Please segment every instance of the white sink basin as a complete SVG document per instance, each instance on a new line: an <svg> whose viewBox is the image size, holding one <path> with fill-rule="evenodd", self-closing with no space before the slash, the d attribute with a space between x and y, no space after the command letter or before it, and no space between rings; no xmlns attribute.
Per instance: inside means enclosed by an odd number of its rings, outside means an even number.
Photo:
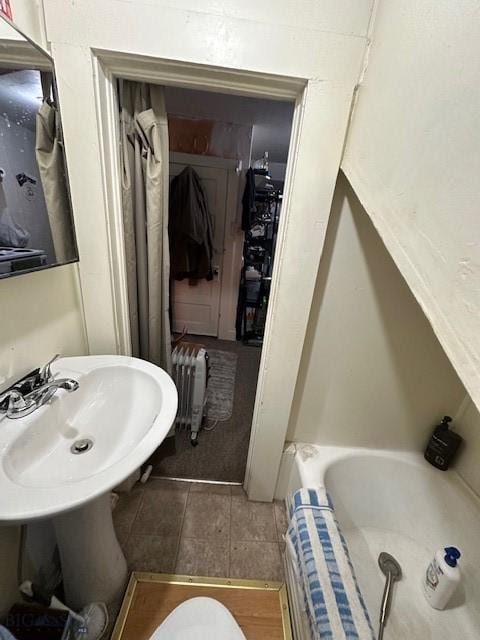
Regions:
<svg viewBox="0 0 480 640"><path fill-rule="evenodd" d="M71 392L60 389L47 404L26 417L14 420L3 417L0 421L0 522L20 522L53 516L78 507L107 492L122 481L143 464L164 439L174 421L177 407L177 391L170 377L162 370L154 365L139 359L120 356L89 356L59 359L51 366L56 378L72 378L80 383L78 390ZM86 439L91 442L91 449L76 455L70 449L74 443Z"/></svg>

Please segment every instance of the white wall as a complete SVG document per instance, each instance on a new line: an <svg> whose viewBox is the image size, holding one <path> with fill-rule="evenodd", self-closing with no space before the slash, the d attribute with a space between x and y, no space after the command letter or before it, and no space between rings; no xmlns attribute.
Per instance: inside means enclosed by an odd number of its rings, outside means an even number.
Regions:
<svg viewBox="0 0 480 640"><path fill-rule="evenodd" d="M346 117L340 104L353 88L360 72L373 0L325 0L321 4L314 0L283 0L277 3L273 12L270 6L251 0L240 3L230 0L219 5L209 0L184 0L174 3L164 0L154 2L124 2L120 0L86 0L80 3L66 3L62 0L44 0L47 35L56 65L65 136L67 160L69 165L80 257L89 268L80 267L90 347L94 351L118 351L117 330L113 309L115 296L109 272L109 243L103 177L99 169L102 159L97 123L95 84L92 74L93 48L148 56L154 59L176 60L218 67L316 80L322 92L323 121L320 112L316 122L330 122L329 135L343 139ZM331 196L331 168L329 164L324 175ZM336 158L337 148L330 147L323 157Z"/></svg>
<svg viewBox="0 0 480 640"><path fill-rule="evenodd" d="M465 402L454 420L454 428L464 439L464 443L454 467L476 493L480 496L480 413L475 406L471 399L467 397Z"/></svg>
<svg viewBox="0 0 480 640"><path fill-rule="evenodd" d="M86 347L78 286L77 265L73 264L10 278L0 281L1 330L0 339L0 390L8 380L23 374L47 361L55 353L70 355L82 354L86 352Z"/></svg>
<svg viewBox="0 0 480 640"><path fill-rule="evenodd" d="M25 39L12 27L10 25L6 20L0 18L0 39L13 40L24 41Z"/></svg>
<svg viewBox="0 0 480 640"><path fill-rule="evenodd" d="M66 265L34 273L18 276L0 281L0 299L1 321L0 344L0 391L7 387L11 382L46 362L53 354L76 355L85 354L87 349L85 338L78 286L77 265ZM16 527L0 527L0 614L12 604L16 597L16 570L18 533Z"/></svg>
<svg viewBox="0 0 480 640"><path fill-rule="evenodd" d="M438 342L428 322L396 267L345 177L339 173L327 235L324 253L322 257L296 391L288 439L314 443L422 450L433 427L444 414L455 414L465 395L464 389Z"/></svg>
<svg viewBox="0 0 480 640"><path fill-rule="evenodd" d="M360 89L342 166L398 266L433 326L434 330L476 405L480 406L480 192L478 187L480 172L480 149L478 132L480 117L480 22L477 0L402 0L380 0L376 18L365 78Z"/></svg>

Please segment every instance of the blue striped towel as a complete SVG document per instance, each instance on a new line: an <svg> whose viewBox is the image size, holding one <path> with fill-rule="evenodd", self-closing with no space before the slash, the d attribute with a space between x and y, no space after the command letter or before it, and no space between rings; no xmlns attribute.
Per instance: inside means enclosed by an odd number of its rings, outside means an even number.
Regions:
<svg viewBox="0 0 480 640"><path fill-rule="evenodd" d="M309 620L312 640L375 640L375 635L354 572L345 541L335 517L331 499L323 487L313 489L303 488L294 493L289 502L289 527L286 535L287 551L294 560L293 564L304 593L306 614Z"/></svg>

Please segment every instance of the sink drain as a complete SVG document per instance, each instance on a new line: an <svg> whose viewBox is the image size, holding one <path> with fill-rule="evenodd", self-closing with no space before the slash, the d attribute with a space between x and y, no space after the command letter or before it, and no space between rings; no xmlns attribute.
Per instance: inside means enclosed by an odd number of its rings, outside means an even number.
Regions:
<svg viewBox="0 0 480 640"><path fill-rule="evenodd" d="M70 449L72 454L78 455L86 452L90 450L93 446L93 441L89 439L80 439L73 443Z"/></svg>

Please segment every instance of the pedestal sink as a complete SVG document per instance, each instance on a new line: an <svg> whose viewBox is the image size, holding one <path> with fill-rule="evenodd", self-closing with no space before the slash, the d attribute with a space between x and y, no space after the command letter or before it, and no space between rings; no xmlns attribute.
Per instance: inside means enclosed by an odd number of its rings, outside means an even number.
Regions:
<svg viewBox="0 0 480 640"><path fill-rule="evenodd" d="M70 393L60 389L48 403L22 419L11 420L3 416L0 420L0 524L25 523L32 520L52 518L59 548L67 603L76 610L93 601L112 602L121 596L127 576L126 562L115 536L108 492L141 466L164 439L174 421L177 407L177 391L171 378L161 369L145 361L125 356L87 356L58 359L51 368L56 378L71 378L79 382L79 389Z"/></svg>

